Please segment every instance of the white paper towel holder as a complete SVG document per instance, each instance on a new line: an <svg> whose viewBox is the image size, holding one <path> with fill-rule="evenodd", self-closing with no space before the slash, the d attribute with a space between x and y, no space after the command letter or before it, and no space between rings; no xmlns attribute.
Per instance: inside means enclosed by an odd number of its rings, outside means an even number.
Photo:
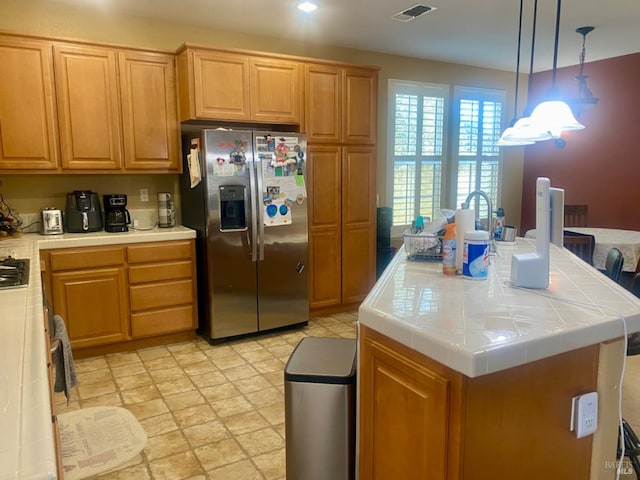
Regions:
<svg viewBox="0 0 640 480"><path fill-rule="evenodd" d="M457 209L455 214L456 224L456 270L458 273L462 273L463 254L464 236L464 232L475 230L475 213L474 209L468 207L466 203L463 203L461 208Z"/></svg>

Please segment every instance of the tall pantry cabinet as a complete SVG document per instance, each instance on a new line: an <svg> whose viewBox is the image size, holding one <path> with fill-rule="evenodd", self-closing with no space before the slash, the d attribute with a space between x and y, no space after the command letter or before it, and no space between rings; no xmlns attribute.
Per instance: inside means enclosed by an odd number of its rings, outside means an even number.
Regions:
<svg viewBox="0 0 640 480"><path fill-rule="evenodd" d="M310 286L310 308L314 310L329 309L359 302L366 296L375 281L376 198L376 145L377 69L325 64L306 64L305 69L305 113L304 130L307 134L308 146L309 230Z"/></svg>

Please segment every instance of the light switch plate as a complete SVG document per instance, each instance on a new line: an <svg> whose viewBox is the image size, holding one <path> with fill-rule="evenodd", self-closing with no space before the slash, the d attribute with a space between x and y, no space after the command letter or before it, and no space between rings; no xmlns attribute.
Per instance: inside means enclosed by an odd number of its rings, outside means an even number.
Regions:
<svg viewBox="0 0 640 480"><path fill-rule="evenodd" d="M598 416L598 396L597 392L592 392L572 398L571 426L571 431L575 432L577 438L581 438L592 434L597 430Z"/></svg>

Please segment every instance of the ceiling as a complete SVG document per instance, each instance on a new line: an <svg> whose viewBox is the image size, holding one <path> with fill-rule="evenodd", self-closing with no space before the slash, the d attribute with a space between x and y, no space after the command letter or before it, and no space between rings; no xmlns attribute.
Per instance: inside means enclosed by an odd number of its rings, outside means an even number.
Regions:
<svg viewBox="0 0 640 480"><path fill-rule="evenodd" d="M299 0L129 0L50 0L56 2L93 7L98 11L110 10L131 15L208 27L223 30L247 32L265 36L332 45L504 70L515 71L519 4L517 0L358 0L315 0L320 6L313 14L304 14L295 8ZM636 32L640 21L640 0L609 0L602 2L583 0L563 0L562 7L558 60L558 67L578 64L583 37L574 31L578 26L593 25L596 29L587 36L586 62L640 52L640 35ZM538 9L534 71L550 70L552 65L556 9L556 0L539 0ZM521 71L528 73L534 0L524 0L524 8ZM406 23L392 20L392 16L417 4L436 8L432 11Z"/></svg>

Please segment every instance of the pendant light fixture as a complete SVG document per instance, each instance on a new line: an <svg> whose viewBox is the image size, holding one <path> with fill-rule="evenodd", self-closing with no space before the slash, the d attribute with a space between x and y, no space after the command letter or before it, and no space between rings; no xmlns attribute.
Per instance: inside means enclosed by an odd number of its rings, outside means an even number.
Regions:
<svg viewBox="0 0 640 480"><path fill-rule="evenodd" d="M533 125L547 132L552 132L556 135L560 132L566 130L580 130L586 127L577 121L568 105L564 102L560 100L556 85L557 61L561 7L561 0L557 0L557 4L554 51L553 57L552 84L548 96L549 100L540 103L533 111L530 118Z"/></svg>
<svg viewBox="0 0 640 480"><path fill-rule="evenodd" d="M509 127L505 130L496 144L499 146L516 146L531 145L538 141L546 140L551 138L550 134L546 131L539 128L533 124L527 114L529 109L526 107L522 118L517 119L517 105L519 78L520 52L522 23L523 1L521 0L520 5L519 27L518 40L518 50L516 66L516 77L514 107L514 116ZM532 33L528 87L530 92L534 58L538 0L535 0L532 24Z"/></svg>
<svg viewBox="0 0 640 480"><path fill-rule="evenodd" d="M579 59L580 59L580 63L579 74L575 77L578 82L578 97L568 100L574 114L578 117L583 112L590 108L597 103L598 103L599 99L593 96L593 94L587 85L587 80L588 76L584 74L584 64L586 56L586 35L596 28L592 26L577 27L576 32L582 35L582 48Z"/></svg>
<svg viewBox="0 0 640 480"><path fill-rule="evenodd" d="M499 146L516 146L533 144L533 141L521 140L514 138L514 127L517 121L518 111L518 101L519 81L520 61L522 28L523 6L524 0L520 0L520 2L517 48L517 54L515 78L514 109L513 117L508 128L504 131L499 139L495 144Z"/></svg>

